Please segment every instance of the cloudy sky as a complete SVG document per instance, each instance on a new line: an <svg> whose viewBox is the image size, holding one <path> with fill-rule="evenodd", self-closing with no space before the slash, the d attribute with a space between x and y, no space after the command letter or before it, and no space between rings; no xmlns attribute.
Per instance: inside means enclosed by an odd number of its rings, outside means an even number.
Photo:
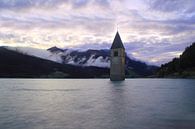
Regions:
<svg viewBox="0 0 195 129"><path fill-rule="evenodd" d="M118 29L128 54L140 60L159 65L168 61L175 57L179 56L183 50L193 42L195 42L195 0L0 0L0 46L20 46L40 48L45 49L54 46L65 48L88 49L105 49L110 48L118 26Z"/></svg>

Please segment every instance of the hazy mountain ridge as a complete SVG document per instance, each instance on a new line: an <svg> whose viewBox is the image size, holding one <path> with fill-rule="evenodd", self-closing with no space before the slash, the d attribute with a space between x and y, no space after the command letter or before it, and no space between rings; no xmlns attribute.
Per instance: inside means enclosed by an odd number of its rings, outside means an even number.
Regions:
<svg viewBox="0 0 195 129"><path fill-rule="evenodd" d="M15 51L22 54L31 56L38 57L44 59L45 59L56 62L61 63L62 63L62 60L60 56L58 55L60 54L56 54L49 52L51 51L47 51L44 49L40 49L28 47L3 47L9 50Z"/></svg>

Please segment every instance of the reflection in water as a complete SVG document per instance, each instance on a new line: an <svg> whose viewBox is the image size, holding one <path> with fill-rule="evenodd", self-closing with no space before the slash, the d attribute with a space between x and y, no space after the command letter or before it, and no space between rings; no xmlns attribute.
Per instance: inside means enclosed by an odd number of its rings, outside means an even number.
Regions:
<svg viewBox="0 0 195 129"><path fill-rule="evenodd" d="M82 89L36 89L24 88L18 89L20 88L15 88L17 89L13 89L13 91L31 91L40 92L38 91L45 92L51 92L55 91L62 92L66 92L70 91L70 92L74 91L78 91Z"/></svg>
<svg viewBox="0 0 195 129"><path fill-rule="evenodd" d="M125 81L117 82L112 82L107 79L94 79L82 80L78 79L70 80L72 79L62 80L36 79L32 80L30 79L26 80L20 79L0 79L0 128L11 129L37 129L41 128L54 129L120 129L195 129L195 80L175 79L126 79Z"/></svg>
<svg viewBox="0 0 195 129"><path fill-rule="evenodd" d="M129 128L131 127L131 123L130 125L128 118L129 117L132 115L128 113L129 108L127 102L128 104L128 98L125 93L125 82L123 81L119 82L112 82L113 85L110 90L110 100L111 98L110 105L110 110L111 114L110 118L112 118L112 128L121 129Z"/></svg>
<svg viewBox="0 0 195 129"><path fill-rule="evenodd" d="M120 87L120 86L124 86L125 85L125 81L109 81L110 85Z"/></svg>

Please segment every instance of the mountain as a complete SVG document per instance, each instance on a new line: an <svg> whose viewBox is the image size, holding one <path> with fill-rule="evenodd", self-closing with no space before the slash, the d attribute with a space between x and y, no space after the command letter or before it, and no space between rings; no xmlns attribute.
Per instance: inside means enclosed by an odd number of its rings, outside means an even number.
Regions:
<svg viewBox="0 0 195 129"><path fill-rule="evenodd" d="M4 67L2 65L0 69L4 69L4 73L2 76L8 76L13 74L10 73L20 73L20 76L22 76L22 70L25 69L26 74L22 77L46 77L51 75L56 77L56 71L59 75L59 72L66 77L109 77L110 55L110 50L92 50L90 49L85 51L66 49L62 49L55 47L50 48L47 50L31 48L21 47L1 47L1 52L0 50L1 55L9 56L10 60L4 62ZM152 75L157 68L156 66L150 66L140 61L135 60L130 58L126 54L126 77L143 77L147 76ZM7 69L10 69L10 63L12 63L12 57L16 64L12 65L13 67L13 71L6 74L5 66L7 65ZM0 60L5 60L4 56L0 56ZM15 68L16 72L13 72ZM15 60L20 60L18 62ZM6 50L7 54L5 52ZM28 60L27 57L25 57L28 56Z"/></svg>
<svg viewBox="0 0 195 129"><path fill-rule="evenodd" d="M110 50L106 49L98 50L94 50L90 49L85 51L73 50L65 49L61 49L56 47L52 47L47 50L56 55L60 55L62 60L62 63L65 64L70 64L78 66L85 66L83 67L89 66L93 66L105 68L109 68L110 66ZM126 75L132 77L136 77L152 75L153 73L157 68L156 66L147 65L146 63L139 61L136 60L131 58L126 54Z"/></svg>
<svg viewBox="0 0 195 129"><path fill-rule="evenodd" d="M66 64L62 64L47 60L36 57L30 56L16 51L10 50L4 47L0 47L0 62L1 60L0 67L0 77L9 78L49 78L47 77L56 78L92 78L105 76L109 74L109 69L104 68L90 67L80 67Z"/></svg>
<svg viewBox="0 0 195 129"><path fill-rule="evenodd" d="M191 43L193 44L185 49L185 50L179 58L175 58L171 61L165 64L164 64L161 66L156 74L159 77L186 77L195 78L195 43Z"/></svg>
<svg viewBox="0 0 195 129"><path fill-rule="evenodd" d="M60 63L66 64L70 64L78 66L94 66L98 67L109 68L110 64L109 55L109 51L107 50L91 50L91 49L84 51L75 50L65 49L61 49L56 47L53 47L48 49L48 51L49 51L55 55L59 55L60 58L61 56L62 62Z"/></svg>

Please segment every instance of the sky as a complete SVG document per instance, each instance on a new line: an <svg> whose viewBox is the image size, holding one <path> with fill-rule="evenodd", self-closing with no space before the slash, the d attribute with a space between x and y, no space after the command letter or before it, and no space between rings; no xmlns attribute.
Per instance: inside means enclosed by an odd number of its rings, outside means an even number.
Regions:
<svg viewBox="0 0 195 129"><path fill-rule="evenodd" d="M109 49L112 43L117 30L119 31L121 37L127 52L129 56L136 58L136 59L144 61L150 64L160 65L169 61L173 58L179 56L185 48L195 41L195 0L0 0L0 46L14 46L31 47L45 49L54 46L62 48L71 48L84 50L89 49Z"/></svg>

